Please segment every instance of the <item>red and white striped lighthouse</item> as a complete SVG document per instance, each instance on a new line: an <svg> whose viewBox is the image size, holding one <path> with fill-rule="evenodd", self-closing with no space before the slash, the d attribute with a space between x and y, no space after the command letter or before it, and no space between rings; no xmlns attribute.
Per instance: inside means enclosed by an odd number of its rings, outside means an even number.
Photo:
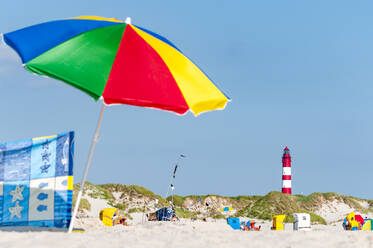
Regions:
<svg viewBox="0 0 373 248"><path fill-rule="evenodd" d="M291 164L290 149L289 151L288 147L285 147L282 159L283 172L282 173L282 193L287 194L292 194L291 183Z"/></svg>

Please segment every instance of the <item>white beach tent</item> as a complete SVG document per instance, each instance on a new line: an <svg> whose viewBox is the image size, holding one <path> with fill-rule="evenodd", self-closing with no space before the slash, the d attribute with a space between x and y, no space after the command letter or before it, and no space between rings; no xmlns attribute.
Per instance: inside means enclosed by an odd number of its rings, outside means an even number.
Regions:
<svg viewBox="0 0 373 248"><path fill-rule="evenodd" d="M307 213L294 213L293 215L294 219L293 228L294 231L303 230L307 230L307 231L311 230L311 224L310 215Z"/></svg>

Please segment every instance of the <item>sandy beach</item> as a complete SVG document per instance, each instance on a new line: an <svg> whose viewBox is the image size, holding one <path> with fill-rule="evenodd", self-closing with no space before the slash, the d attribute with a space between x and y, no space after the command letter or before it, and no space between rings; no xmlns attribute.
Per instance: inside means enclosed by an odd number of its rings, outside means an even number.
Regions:
<svg viewBox="0 0 373 248"><path fill-rule="evenodd" d="M261 232L240 231L231 229L223 220L207 222L184 220L177 222L156 222L134 223L130 226L125 226L105 227L100 222L93 218L87 218L83 219L79 219L79 226L85 225L85 233L75 233L71 234L46 231L38 232L24 231L26 232L6 231L2 230L0 233L0 247L95 247L134 247L138 248L153 247L157 248L182 247L302 247L373 247L373 237L372 232L354 232L344 231L339 223L327 226L321 225L314 225L312 231L301 231L293 232L291 224L286 224L285 231L270 231L270 222L258 222L262 227Z"/></svg>
<svg viewBox="0 0 373 248"><path fill-rule="evenodd" d="M286 223L284 231L271 231L272 221L255 219L256 225L261 227L260 232L234 230L222 219L207 218L207 222L199 220L184 219L174 222L148 222L144 213L136 212L130 214L131 219L127 219L129 226L118 225L113 227L104 226L97 216L101 209L111 207L105 199L89 197L98 190L91 185L84 195L90 205L89 210L80 210L75 227L86 231L68 234L60 230L30 229L23 227L16 228L12 227L0 229L0 247L53 247L57 248L74 247L130 247L138 248L203 247L296 247L373 247L373 231L343 231L341 220L349 213L357 210L347 205L343 201L333 200L324 203L315 211L326 220L327 225L314 224L311 231L293 231L293 223ZM126 200L134 208L142 209L145 198L139 198L135 197L129 202L126 196L112 191L116 203ZM365 201L357 201L361 206L369 207ZM366 217L373 218L372 212L362 215ZM246 217L240 217L241 221L253 220ZM148 207L154 204L150 199L148 203ZM224 201L218 197L216 201ZM150 213L157 208L151 208Z"/></svg>
<svg viewBox="0 0 373 248"><path fill-rule="evenodd" d="M316 201L320 203L313 211L326 221L326 225L313 223L311 231L293 231L293 223L285 223L285 231L271 231L272 222L267 220L240 217L240 221L255 220L257 226L261 226L260 232L234 230L227 224L225 219L215 219L211 217L206 217L206 222L202 221L202 213L208 216L207 209L202 205L192 201L192 198L185 198L185 205L195 205L193 210L201 213L199 218L182 218L174 222L148 222L145 213L128 211L129 209L144 210L148 213L154 212L157 208L153 197L139 194L134 191L126 191L124 185L122 191L111 190L111 186L107 188L112 193L112 198L104 199L104 186L99 187L88 183L84 196L86 208L80 209L75 228L86 230L82 232L75 232L69 235L65 230L47 229L31 229L27 227L16 227L0 228L0 247L53 247L57 248L76 247L130 247L139 248L202 247L308 247L373 247L373 231L344 231L342 227L342 221L348 213L353 211L360 214L364 217L372 218L373 214L367 200L355 199L355 205L349 205L345 202L350 198L337 195L329 200L316 197ZM118 225L111 227L105 226L99 219L100 210L106 208L112 208L108 201L115 205L127 204L126 210L121 210L119 214L126 214L129 226ZM229 198L217 197L212 201L211 197L206 197L204 201L208 201L218 209L229 203ZM297 198L284 197L289 200Z"/></svg>

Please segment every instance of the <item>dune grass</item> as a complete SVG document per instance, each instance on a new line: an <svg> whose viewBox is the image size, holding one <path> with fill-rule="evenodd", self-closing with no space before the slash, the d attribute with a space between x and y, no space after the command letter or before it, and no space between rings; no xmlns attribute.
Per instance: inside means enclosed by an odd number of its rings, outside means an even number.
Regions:
<svg viewBox="0 0 373 248"><path fill-rule="evenodd" d="M91 206L88 200L84 198L81 198L81 199L78 210L80 211L85 210L89 211L91 210ZM74 208L76 201L76 195L75 197L73 196L72 204Z"/></svg>
<svg viewBox="0 0 373 248"><path fill-rule="evenodd" d="M282 192L274 191L262 197L253 203L238 212L235 216L242 216L267 220L271 220L274 215L283 214L287 215L284 221L287 222L294 222L293 215L295 213L310 213L311 221L314 223L326 224L326 222L323 218L304 208L303 204L307 204L312 203L312 197L310 198L305 197L300 200L296 199L299 197L280 193Z"/></svg>
<svg viewBox="0 0 373 248"><path fill-rule="evenodd" d="M172 195L174 196L169 196L166 198L167 202L168 202L172 200L173 200L173 203L175 206L182 207L183 204L185 200L185 197L184 197L177 195Z"/></svg>
<svg viewBox="0 0 373 248"><path fill-rule="evenodd" d="M373 200L360 199L356 197L346 196L332 192L324 193L316 192L309 195L290 195L275 191L270 192L266 195L262 196L248 196L244 195L234 196L204 195L192 195L184 196L176 195L170 196L165 199L146 188L141 186L135 185L110 184L96 185L87 182L84 189L85 194L88 190L88 194L91 198L108 200L108 204L121 210L127 212L142 212L144 209L136 208L128 209L129 203L133 199L146 197L159 200L159 206L164 206L172 199L179 217L184 218L197 218L199 213L182 208L186 200L191 201L196 205L199 201L203 202L209 197L213 196L216 201L225 202L229 205L238 209L235 215L237 217L247 217L267 220L271 220L274 215L283 214L287 214L286 222L293 222L293 213L310 213L312 223L317 223L326 224L326 221L321 217L313 212L318 209L324 204L335 200L344 203L362 213L373 212ZM207 206L207 212L201 216L216 218L226 218L218 212L214 204ZM79 209L91 209L88 200L84 199L81 203ZM113 192L123 193L120 197L123 199L119 204L115 199ZM74 195L73 200L75 204L75 197L79 188L79 183L74 188ZM368 203L369 208L365 208L360 204L364 201Z"/></svg>
<svg viewBox="0 0 373 248"><path fill-rule="evenodd" d="M195 212L190 211L184 208L179 208L178 206L175 210L176 212L176 216L180 218L185 218L194 220L197 219L197 215L199 215Z"/></svg>

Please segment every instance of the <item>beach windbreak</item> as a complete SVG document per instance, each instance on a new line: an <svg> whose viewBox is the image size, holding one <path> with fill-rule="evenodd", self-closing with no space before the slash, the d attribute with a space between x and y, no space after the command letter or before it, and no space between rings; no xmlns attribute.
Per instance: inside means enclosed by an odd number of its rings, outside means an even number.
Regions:
<svg viewBox="0 0 373 248"><path fill-rule="evenodd" d="M74 132L70 132L61 134L12 142L0 143L0 226L25 226L48 227L68 228L71 220L73 185L73 163L74 141Z"/></svg>

